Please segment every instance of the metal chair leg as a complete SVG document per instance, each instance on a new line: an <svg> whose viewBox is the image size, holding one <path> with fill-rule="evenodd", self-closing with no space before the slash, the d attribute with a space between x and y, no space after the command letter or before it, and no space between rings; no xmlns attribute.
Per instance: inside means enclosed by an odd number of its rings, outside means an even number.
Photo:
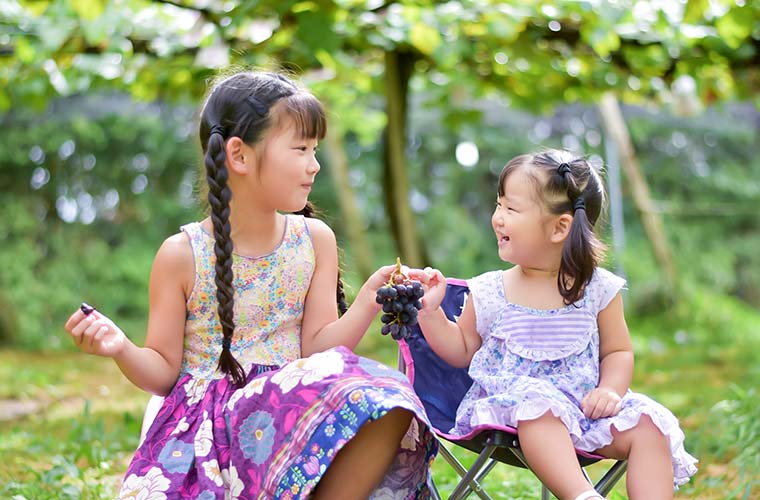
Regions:
<svg viewBox="0 0 760 500"><path fill-rule="evenodd" d="M482 482L488 474L498 463L496 460L491 459L481 472L478 473L474 480L467 484L460 498L465 499L472 491L482 499L491 499L490 495L482 488Z"/></svg>
<svg viewBox="0 0 760 500"><path fill-rule="evenodd" d="M600 493L605 496L610 492L617 482L625 473L627 469L627 461L620 460L613 465L595 485L595 489Z"/></svg>
<svg viewBox="0 0 760 500"><path fill-rule="evenodd" d="M432 500L442 500L439 492L432 476L431 474L428 481L428 486L430 490Z"/></svg>
<svg viewBox="0 0 760 500"><path fill-rule="evenodd" d="M478 478L484 477L478 474L484 466L485 462L489 459L496 447L492 445L485 447L469 470L465 469L457 459L444 447L440 448L441 454L457 473L462 478L459 483L449 497L449 500L460 500L466 497L470 492L474 492L479 497L484 500L492 500L490 496L484 491L478 481ZM490 470L495 464L489 464L487 469Z"/></svg>

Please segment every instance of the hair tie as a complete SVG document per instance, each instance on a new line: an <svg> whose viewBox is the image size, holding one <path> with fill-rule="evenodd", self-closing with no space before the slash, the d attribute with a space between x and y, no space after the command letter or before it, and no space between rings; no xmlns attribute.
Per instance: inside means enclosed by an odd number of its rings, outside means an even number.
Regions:
<svg viewBox="0 0 760 500"><path fill-rule="evenodd" d="M225 127L219 124L216 124L211 127L209 135L210 136L214 134L218 134L222 136L224 138L226 138L227 133Z"/></svg>
<svg viewBox="0 0 760 500"><path fill-rule="evenodd" d="M268 106L261 101L253 95L248 96L245 101L251 106L254 111L259 117L263 117L267 115L268 111Z"/></svg>
<svg viewBox="0 0 760 500"><path fill-rule="evenodd" d="M557 168L557 171L560 176L564 176L567 173L571 173L571 168L569 164L565 162L561 162Z"/></svg>
<svg viewBox="0 0 760 500"><path fill-rule="evenodd" d="M230 350L231 346L231 338L223 338L222 342L222 346L223 350Z"/></svg>
<svg viewBox="0 0 760 500"><path fill-rule="evenodd" d="M573 202L573 211L584 210L584 212L586 208L584 199L580 196Z"/></svg>

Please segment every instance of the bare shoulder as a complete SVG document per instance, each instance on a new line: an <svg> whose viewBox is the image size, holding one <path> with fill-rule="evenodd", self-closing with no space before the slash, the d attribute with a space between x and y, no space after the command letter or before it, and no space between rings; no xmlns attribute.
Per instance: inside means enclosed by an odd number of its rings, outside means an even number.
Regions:
<svg viewBox="0 0 760 500"><path fill-rule="evenodd" d="M333 231L324 221L314 218L307 217L305 220L307 227L310 233L316 252L321 249L336 248L336 238Z"/></svg>
<svg viewBox="0 0 760 500"><path fill-rule="evenodd" d="M185 292L189 292L194 281L195 271L195 266L193 253L188 235L184 232L180 232L169 237L163 242L156 254L153 264L152 273L162 281L179 283Z"/></svg>
<svg viewBox="0 0 760 500"><path fill-rule="evenodd" d="M167 238L160 247L156 255L156 263L160 262L165 265L174 266L188 263L192 264L193 260L193 255L190 243L189 238L185 232L180 232Z"/></svg>

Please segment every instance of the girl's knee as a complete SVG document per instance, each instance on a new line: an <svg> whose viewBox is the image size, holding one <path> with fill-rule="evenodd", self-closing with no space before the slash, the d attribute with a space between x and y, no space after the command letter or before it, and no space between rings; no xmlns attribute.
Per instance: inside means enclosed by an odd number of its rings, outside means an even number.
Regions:
<svg viewBox="0 0 760 500"><path fill-rule="evenodd" d="M386 414L377 421L395 429L402 429L405 431L409 426L414 415L411 411L403 408L394 408L386 413Z"/></svg>
<svg viewBox="0 0 760 500"><path fill-rule="evenodd" d="M625 431L618 431L613 425L612 429L613 441L610 445L599 450L601 454L610 458L625 459L630 455L631 448L635 443L639 443L644 446L650 446L655 442L666 442L666 437L655 424L648 415L642 414L639 419L638 423L633 427Z"/></svg>
<svg viewBox="0 0 760 500"><path fill-rule="evenodd" d="M640 418L639 422L633 430L637 430L637 439L644 439L666 442L667 438L654 422L649 415L642 414Z"/></svg>

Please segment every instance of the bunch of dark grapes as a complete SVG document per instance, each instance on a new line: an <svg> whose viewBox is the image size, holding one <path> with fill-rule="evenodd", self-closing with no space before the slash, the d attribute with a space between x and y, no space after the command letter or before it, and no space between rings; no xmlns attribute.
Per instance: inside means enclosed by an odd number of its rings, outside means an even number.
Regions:
<svg viewBox="0 0 760 500"><path fill-rule="evenodd" d="M400 261L397 260L397 268L386 285L378 289L375 300L382 305L383 313L381 320L383 324L380 332L384 335L390 334L394 340L406 339L411 333L410 327L417 324L418 311L423 307L420 300L424 296L424 291L420 282L408 279L400 270Z"/></svg>

